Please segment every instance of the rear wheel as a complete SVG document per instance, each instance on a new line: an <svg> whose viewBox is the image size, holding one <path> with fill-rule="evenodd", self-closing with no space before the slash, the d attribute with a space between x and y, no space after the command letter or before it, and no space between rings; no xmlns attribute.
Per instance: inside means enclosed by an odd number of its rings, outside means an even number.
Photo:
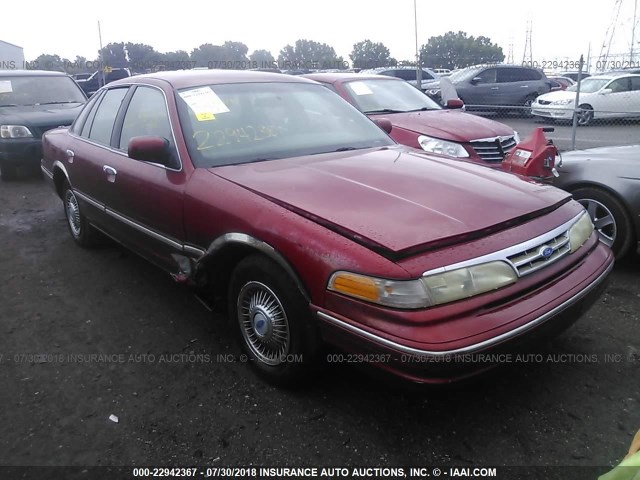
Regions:
<svg viewBox="0 0 640 480"><path fill-rule="evenodd" d="M583 187L572 192L574 198L585 207L590 216L601 241L612 249L617 259L621 259L630 253L635 240L630 216L619 200L607 191L593 187Z"/></svg>
<svg viewBox="0 0 640 480"><path fill-rule="evenodd" d="M580 126L587 126L593 121L594 115L593 109L591 105L586 104L582 104L579 107L578 113L576 111L577 123Z"/></svg>
<svg viewBox="0 0 640 480"><path fill-rule="evenodd" d="M239 262L232 275L229 292L229 313L237 329L239 341L253 367L270 382L280 385L291 385L303 379L312 363L315 351L316 339L312 329L308 304L289 275L276 264L264 256L252 255Z"/></svg>
<svg viewBox="0 0 640 480"><path fill-rule="evenodd" d="M95 245L96 233L95 229L91 226L82 212L77 197L66 180L63 187L63 204L68 227L72 237L77 244L83 247L90 247Z"/></svg>
<svg viewBox="0 0 640 480"><path fill-rule="evenodd" d="M533 116L532 111L532 105L537 97L538 96L532 95L531 95L527 97L523 100L521 112L522 116L529 118Z"/></svg>

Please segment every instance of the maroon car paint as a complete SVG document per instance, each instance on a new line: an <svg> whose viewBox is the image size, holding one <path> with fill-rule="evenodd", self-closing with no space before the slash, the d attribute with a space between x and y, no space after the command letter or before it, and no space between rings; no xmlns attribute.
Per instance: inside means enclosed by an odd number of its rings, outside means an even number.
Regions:
<svg viewBox="0 0 640 480"><path fill-rule="evenodd" d="M420 310L400 310L380 307L327 291L327 281L334 271L345 270L390 279L418 279L423 272L497 251L539 236L574 218L583 209L560 190L466 162L451 162L440 156L418 153L402 146L318 155L206 169L192 165L179 125L173 89L195 85L236 82L310 82L278 74L211 71L184 73L176 72L133 77L108 86L143 83L159 87L165 92L182 166L179 172L128 159L125 153L96 146L60 128L45 135L43 169L58 188L65 179L81 193L180 246L172 251L167 244L117 221L86 201L81 203L91 221L112 233L131 248L175 274L177 267L174 255L189 257L197 270L213 242L228 233L241 233L264 243L287 263L307 296L312 312L321 312L376 336L412 348L440 351L461 348L481 342L525 325L563 305L606 274L612 263L612 254L594 235L576 252L504 288L453 303ZM319 317L317 322L326 339L355 351L390 352L389 348ZM407 378L422 381L433 380L428 368L400 363L379 366ZM452 238L455 243L393 260L366 245L374 244L391 253ZM117 182L108 183L101 166L110 165L118 170ZM66 155L68 148L77 154L71 163Z"/></svg>

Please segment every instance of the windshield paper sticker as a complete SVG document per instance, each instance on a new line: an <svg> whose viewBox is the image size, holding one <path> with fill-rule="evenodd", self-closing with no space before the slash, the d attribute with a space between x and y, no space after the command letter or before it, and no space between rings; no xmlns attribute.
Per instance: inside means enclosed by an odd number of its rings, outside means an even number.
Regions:
<svg viewBox="0 0 640 480"><path fill-rule="evenodd" d="M349 84L353 92L357 95L369 95L374 93L371 90L364 82L360 81L354 81Z"/></svg>
<svg viewBox="0 0 640 480"><path fill-rule="evenodd" d="M12 87L11 81L9 80L3 80L5 81L0 81L0 93L9 93L13 92Z"/></svg>
<svg viewBox="0 0 640 480"><path fill-rule="evenodd" d="M179 94L195 114L198 121L202 121L215 120L215 114L224 113L231 111L224 103L209 87L202 87L179 93Z"/></svg>

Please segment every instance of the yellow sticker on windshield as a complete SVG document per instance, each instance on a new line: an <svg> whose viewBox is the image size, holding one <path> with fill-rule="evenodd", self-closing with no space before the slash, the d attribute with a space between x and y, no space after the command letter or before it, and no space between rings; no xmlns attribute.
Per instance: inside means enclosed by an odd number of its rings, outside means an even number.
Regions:
<svg viewBox="0 0 640 480"><path fill-rule="evenodd" d="M215 120L215 116L213 113L209 112L199 112L197 113L196 114L196 119L199 121L206 121Z"/></svg>

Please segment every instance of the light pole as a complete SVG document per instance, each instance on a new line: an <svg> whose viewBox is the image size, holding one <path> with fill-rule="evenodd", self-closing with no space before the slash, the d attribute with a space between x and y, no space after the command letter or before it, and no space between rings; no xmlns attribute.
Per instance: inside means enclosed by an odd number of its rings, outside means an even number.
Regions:
<svg viewBox="0 0 640 480"><path fill-rule="evenodd" d="M417 16L417 0L414 0L414 22L415 40L416 62L416 74L417 86L419 90L422 90L422 73L420 56L418 46L418 39Z"/></svg>

